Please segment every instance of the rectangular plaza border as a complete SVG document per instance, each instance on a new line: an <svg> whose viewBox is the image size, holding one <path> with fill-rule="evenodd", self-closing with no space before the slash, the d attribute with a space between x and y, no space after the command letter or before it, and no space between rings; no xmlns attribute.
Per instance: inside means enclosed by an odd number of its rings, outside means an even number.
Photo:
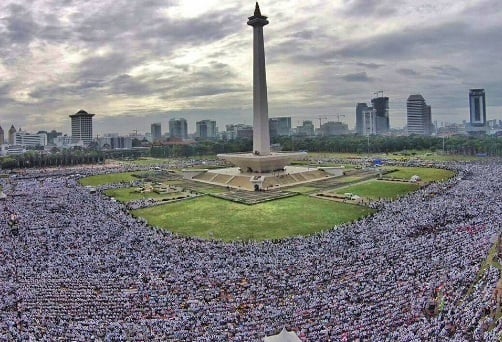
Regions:
<svg viewBox="0 0 502 342"><path fill-rule="evenodd" d="M222 199L244 204L248 205L252 205L256 204L295 196L300 195L300 193L281 191L254 192L237 190L222 193L214 194L209 194L209 196Z"/></svg>

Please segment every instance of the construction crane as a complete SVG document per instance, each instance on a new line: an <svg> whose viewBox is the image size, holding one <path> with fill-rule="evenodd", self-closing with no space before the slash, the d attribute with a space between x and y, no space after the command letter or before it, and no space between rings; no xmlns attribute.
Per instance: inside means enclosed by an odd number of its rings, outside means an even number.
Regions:
<svg viewBox="0 0 502 342"><path fill-rule="evenodd" d="M328 119L325 115L324 117L322 116L318 116L319 123L319 127L323 126L322 125L322 120L326 120Z"/></svg>
<svg viewBox="0 0 502 342"><path fill-rule="evenodd" d="M318 116L317 118L319 121L319 126L320 128L322 124L322 120L327 120L329 116L330 117L337 117L337 121L340 122L341 122L340 119L341 117L345 117L345 115L343 114L331 114L333 115Z"/></svg>
<svg viewBox="0 0 502 342"><path fill-rule="evenodd" d="M345 117L345 115L343 114L336 114L332 116L336 116L339 123L340 121L341 123L340 117Z"/></svg>

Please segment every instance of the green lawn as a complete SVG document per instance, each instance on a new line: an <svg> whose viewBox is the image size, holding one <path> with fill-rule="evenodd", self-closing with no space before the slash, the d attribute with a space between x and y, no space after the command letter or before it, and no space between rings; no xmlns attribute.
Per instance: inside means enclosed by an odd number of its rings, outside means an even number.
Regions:
<svg viewBox="0 0 502 342"><path fill-rule="evenodd" d="M304 186L296 186L298 187L288 188L287 191L299 193L306 194L312 193L318 191L319 191L319 189L314 187Z"/></svg>
<svg viewBox="0 0 502 342"><path fill-rule="evenodd" d="M446 180L454 176L454 172L447 170L432 168L406 167L399 167L397 171L386 174L385 177L391 177L401 179L409 180L412 176L416 175L420 176L422 180L426 182Z"/></svg>
<svg viewBox="0 0 502 342"><path fill-rule="evenodd" d="M271 201L250 206L210 197L201 197L193 200L180 202L132 211L133 215L143 217L153 226L162 227L182 235L195 236L206 239L213 238L226 241L243 240L259 240L280 239L300 235L306 235L321 231L330 229L336 225L354 220L372 213L371 209L364 207L324 200L299 195L293 197Z"/></svg>
<svg viewBox="0 0 502 342"><path fill-rule="evenodd" d="M134 188L122 188L120 189L111 189L104 192L108 196L113 197L120 202L125 203L135 200L146 199L152 198L153 199L170 199L186 195L183 192L179 193L173 193L161 194L153 192L144 193L136 192Z"/></svg>
<svg viewBox="0 0 502 342"><path fill-rule="evenodd" d="M97 175L83 178L79 182L84 186L99 186L107 184L113 184L123 182L129 182L134 181L139 179L133 176L134 172L127 172L125 173L117 173Z"/></svg>
<svg viewBox="0 0 502 342"><path fill-rule="evenodd" d="M395 182L372 180L371 181L359 183L357 184L337 189L335 193L338 194L351 193L358 196L375 200L380 198L391 199L401 196L419 189L419 184Z"/></svg>

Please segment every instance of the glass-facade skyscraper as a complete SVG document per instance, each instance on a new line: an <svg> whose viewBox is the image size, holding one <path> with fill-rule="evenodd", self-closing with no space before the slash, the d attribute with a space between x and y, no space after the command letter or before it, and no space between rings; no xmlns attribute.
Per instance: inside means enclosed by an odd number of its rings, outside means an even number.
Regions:
<svg viewBox="0 0 502 342"><path fill-rule="evenodd" d="M470 125L473 127L482 127L486 126L486 114L485 93L485 89L470 89L469 94L470 116Z"/></svg>

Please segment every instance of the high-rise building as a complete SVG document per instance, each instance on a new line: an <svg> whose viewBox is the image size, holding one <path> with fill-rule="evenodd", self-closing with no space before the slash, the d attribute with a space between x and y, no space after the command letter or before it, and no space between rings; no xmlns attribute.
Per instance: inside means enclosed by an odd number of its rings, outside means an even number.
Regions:
<svg viewBox="0 0 502 342"><path fill-rule="evenodd" d="M8 144L13 145L15 144L15 139L16 129L12 124L11 127L8 132Z"/></svg>
<svg viewBox="0 0 502 342"><path fill-rule="evenodd" d="M314 136L315 134L315 128L313 122L310 120L304 120L302 124L302 126L297 126L296 132L297 130L297 135L306 136Z"/></svg>
<svg viewBox="0 0 502 342"><path fill-rule="evenodd" d="M426 135L427 136L431 134L432 121L431 120L431 107L427 105L425 100L422 95L418 94L414 94L409 96L407 100L407 124L408 134Z"/></svg>
<svg viewBox="0 0 502 342"><path fill-rule="evenodd" d="M361 114L362 116L361 134L367 136L376 134L376 113L374 109L370 107L365 107L367 108L363 109Z"/></svg>
<svg viewBox="0 0 502 342"><path fill-rule="evenodd" d="M196 121L196 132L195 134L196 138L205 139L213 139L217 137L217 132L216 121L212 120L204 120L200 121Z"/></svg>
<svg viewBox="0 0 502 342"><path fill-rule="evenodd" d="M4 144L5 140L4 131L2 127L0 125L0 145Z"/></svg>
<svg viewBox="0 0 502 342"><path fill-rule="evenodd" d="M152 123L151 126L151 136L152 142L156 142L160 140L162 136L161 125L161 123Z"/></svg>
<svg viewBox="0 0 502 342"><path fill-rule="evenodd" d="M269 118L269 124L270 136L289 136L291 133L291 117L275 117L273 118Z"/></svg>
<svg viewBox="0 0 502 342"><path fill-rule="evenodd" d="M485 93L485 89L470 89L469 94L470 116L470 123L471 127L486 127L486 114Z"/></svg>
<svg viewBox="0 0 502 342"><path fill-rule="evenodd" d="M183 118L177 119L173 118L169 120L169 132L170 138L186 139L188 135L187 125L187 121Z"/></svg>
<svg viewBox="0 0 502 342"><path fill-rule="evenodd" d="M372 106L375 112L376 134L381 134L386 133L390 130L389 117L389 97L385 97L381 96L383 97L379 97L371 99Z"/></svg>
<svg viewBox="0 0 502 342"><path fill-rule="evenodd" d="M357 103L356 108L356 121L355 130L357 134L365 135L366 133L365 129L363 128L364 126L364 117L363 112L373 108L369 107L368 107L367 103Z"/></svg>
<svg viewBox="0 0 502 342"><path fill-rule="evenodd" d="M92 119L95 114L90 114L83 110L79 110L78 112L68 116L71 118L71 122L72 140L76 142L82 141L86 147L88 145L91 143L93 136L93 130Z"/></svg>
<svg viewBox="0 0 502 342"><path fill-rule="evenodd" d="M320 132L321 136L326 136L343 135L348 133L348 125L344 123L340 122L329 121L327 122L322 124L320 128Z"/></svg>

